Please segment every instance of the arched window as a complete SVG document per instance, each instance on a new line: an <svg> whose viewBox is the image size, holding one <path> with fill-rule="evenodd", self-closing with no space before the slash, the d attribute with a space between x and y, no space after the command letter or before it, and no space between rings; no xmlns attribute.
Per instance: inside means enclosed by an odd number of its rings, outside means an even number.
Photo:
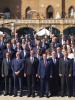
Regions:
<svg viewBox="0 0 75 100"><path fill-rule="evenodd" d="M70 35L74 35L75 37L75 27L73 26L74 27L69 27L65 29L64 29L63 33L65 34L63 35L69 36Z"/></svg>
<svg viewBox="0 0 75 100"><path fill-rule="evenodd" d="M70 17L74 17L74 7L72 6L70 6L68 10L68 16Z"/></svg>
<svg viewBox="0 0 75 100"><path fill-rule="evenodd" d="M29 11L32 9L29 7L27 7L25 11L25 18L30 19L31 19L31 13Z"/></svg>
<svg viewBox="0 0 75 100"><path fill-rule="evenodd" d="M53 7L51 5L47 7L46 12L46 17L49 18L53 18Z"/></svg>
<svg viewBox="0 0 75 100"><path fill-rule="evenodd" d="M10 9L9 8L5 8L4 10L4 14L6 12L10 12Z"/></svg>
<svg viewBox="0 0 75 100"><path fill-rule="evenodd" d="M23 27L19 29L16 31L18 33L18 37L22 37L21 36L25 37L26 34L28 34L32 40L34 37L35 32L36 33L34 29L30 27Z"/></svg>
<svg viewBox="0 0 75 100"><path fill-rule="evenodd" d="M6 19L10 19L11 17L11 13L10 8L6 7L8 8L5 8L3 11L5 20Z"/></svg>
<svg viewBox="0 0 75 100"><path fill-rule="evenodd" d="M60 36L60 30L55 27L51 26L53 27L50 26L45 28L51 32L51 34L54 34L56 36Z"/></svg>
<svg viewBox="0 0 75 100"><path fill-rule="evenodd" d="M9 40L11 37L11 30L10 29L5 27L1 27L0 30L1 32L2 30L3 34L5 34L7 39Z"/></svg>

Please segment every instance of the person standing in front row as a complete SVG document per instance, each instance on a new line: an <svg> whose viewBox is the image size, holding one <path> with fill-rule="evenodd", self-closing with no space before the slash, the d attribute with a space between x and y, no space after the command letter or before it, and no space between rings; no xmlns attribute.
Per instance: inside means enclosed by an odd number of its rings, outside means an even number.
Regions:
<svg viewBox="0 0 75 100"><path fill-rule="evenodd" d="M73 82L72 80L73 84L72 82L73 86L73 89L72 87L73 91L73 95L75 98L75 50L74 52L73 55L74 53L74 58L72 59L73 67Z"/></svg>
<svg viewBox="0 0 75 100"><path fill-rule="evenodd" d="M68 55L67 51L64 51L64 57L59 60L59 74L61 81L61 96L65 96L67 94L70 98L71 95L71 91L72 93L71 89L71 85L72 71L72 62L68 57Z"/></svg>
<svg viewBox="0 0 75 100"><path fill-rule="evenodd" d="M20 95L21 97L22 95L22 83L23 71L24 67L22 58L21 60L20 57L20 52L18 52L16 53L16 57L12 62L12 68L14 80L14 96L17 96L17 81L19 83Z"/></svg>
<svg viewBox="0 0 75 100"><path fill-rule="evenodd" d="M7 52L5 55L5 58L3 59L2 66L2 77L4 77L5 81L5 91L4 95L9 95L7 94L11 95L12 93L12 88L11 90L12 85L11 87L12 79L12 73L11 64L12 64L11 60L10 53Z"/></svg>
<svg viewBox="0 0 75 100"><path fill-rule="evenodd" d="M51 86L52 84L51 93L52 91L51 95L54 96L58 96L59 88L59 59L57 58L57 54L55 50L53 50L52 53L51 63L52 73L52 82Z"/></svg>
<svg viewBox="0 0 75 100"><path fill-rule="evenodd" d="M40 97L43 97L44 95L45 93L47 98L48 96L49 98L49 85L50 71L50 63L48 59L47 61L47 54L45 52L43 55L43 59L40 59L39 64L38 71L38 75L40 79Z"/></svg>
<svg viewBox="0 0 75 100"><path fill-rule="evenodd" d="M38 65L39 62L37 58L35 57L34 56L34 51L35 50L31 49L30 54L30 56L26 59L24 69L24 77L27 77L28 91L28 96L29 98L32 94L32 97L35 97L35 86L37 73Z"/></svg>

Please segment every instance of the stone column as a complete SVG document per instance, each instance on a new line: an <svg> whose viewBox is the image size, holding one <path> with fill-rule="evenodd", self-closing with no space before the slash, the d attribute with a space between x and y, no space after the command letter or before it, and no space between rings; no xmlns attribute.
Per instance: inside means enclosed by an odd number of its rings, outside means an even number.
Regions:
<svg viewBox="0 0 75 100"><path fill-rule="evenodd" d="M65 0L62 0L62 18L65 18Z"/></svg>

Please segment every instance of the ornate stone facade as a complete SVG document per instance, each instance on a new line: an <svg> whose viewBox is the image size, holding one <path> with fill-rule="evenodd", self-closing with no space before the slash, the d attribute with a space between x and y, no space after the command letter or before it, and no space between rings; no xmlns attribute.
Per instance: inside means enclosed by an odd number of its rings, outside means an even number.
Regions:
<svg viewBox="0 0 75 100"><path fill-rule="evenodd" d="M0 11L1 15L0 13L1 17L3 13L3 18L0 22L0 24L1 28L3 23L3 26L11 29L12 31L14 28L11 28L15 25L15 30L17 30L23 27L35 28L33 29L37 31L41 29L41 28L48 27L53 27L59 30L61 34L62 33L63 33L65 29L66 29L70 28L75 27L75 0L1 0L0 3ZM8 19L9 20L5 20L4 18ZM10 20L11 19L17 19L15 20ZM18 19L20 20L17 20Z"/></svg>

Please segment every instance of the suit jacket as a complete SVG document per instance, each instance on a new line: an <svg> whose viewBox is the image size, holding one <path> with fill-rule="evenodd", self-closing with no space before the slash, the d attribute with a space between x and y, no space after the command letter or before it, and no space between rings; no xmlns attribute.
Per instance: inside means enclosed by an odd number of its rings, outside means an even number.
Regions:
<svg viewBox="0 0 75 100"><path fill-rule="evenodd" d="M59 56L61 57L58 57L58 53L57 55L57 58L62 58L64 57L63 53L60 53Z"/></svg>
<svg viewBox="0 0 75 100"><path fill-rule="evenodd" d="M1 62L3 58L3 54L5 47L4 41L2 44L0 40L0 60Z"/></svg>
<svg viewBox="0 0 75 100"><path fill-rule="evenodd" d="M12 44L12 48L15 52L16 50L16 44Z"/></svg>
<svg viewBox="0 0 75 100"><path fill-rule="evenodd" d="M34 50L34 52L37 53L37 52L40 48L41 47L37 48L35 45Z"/></svg>
<svg viewBox="0 0 75 100"><path fill-rule="evenodd" d="M60 59L56 58L56 63L54 63L52 57L51 59L51 66L52 70L51 74L52 72L52 77L58 77L59 75L59 60Z"/></svg>
<svg viewBox="0 0 75 100"><path fill-rule="evenodd" d="M46 65L44 64L44 60L42 59L40 59L39 64L38 70L38 74L40 77L41 78L45 78L45 77L49 79L50 75L50 61L48 60L46 61Z"/></svg>
<svg viewBox="0 0 75 100"><path fill-rule="evenodd" d="M72 60L73 67L73 71L72 69L73 73L72 71L73 74L73 77L75 77L75 58L70 60Z"/></svg>
<svg viewBox="0 0 75 100"><path fill-rule="evenodd" d="M35 56L34 59L33 63L31 63L30 57L28 57L25 62L24 70L24 74L25 73L28 75L36 75L37 73L39 61Z"/></svg>
<svg viewBox="0 0 75 100"><path fill-rule="evenodd" d="M0 51L0 59L1 63L3 59L3 53L1 49Z"/></svg>
<svg viewBox="0 0 75 100"><path fill-rule="evenodd" d="M68 57L67 59L66 66L65 63L64 58L61 58L59 61L59 74L62 74L62 77L66 76L67 77L68 77L70 73L72 76L72 62Z"/></svg>
<svg viewBox="0 0 75 100"><path fill-rule="evenodd" d="M2 74L5 76L12 76L12 71L11 66L11 62L12 61L8 62L7 61L4 57L2 64Z"/></svg>
<svg viewBox="0 0 75 100"><path fill-rule="evenodd" d="M26 59L26 58L30 56L28 55L30 55L28 51L26 51L26 55L24 57L24 51L22 49L21 53L21 57L22 59Z"/></svg>
<svg viewBox="0 0 75 100"><path fill-rule="evenodd" d="M51 46L51 49L54 49L58 47L61 47L61 43L57 42L55 43L51 42L50 46L51 44L50 48Z"/></svg>
<svg viewBox="0 0 75 100"><path fill-rule="evenodd" d="M20 53L22 51L22 47L20 47L19 49ZM17 46L15 49L15 52L19 51L18 50Z"/></svg>
<svg viewBox="0 0 75 100"><path fill-rule="evenodd" d="M2 44L0 40L0 48L2 51L5 47L5 43L3 41Z"/></svg>
<svg viewBox="0 0 75 100"><path fill-rule="evenodd" d="M11 58L14 58L14 55L15 51L11 48L10 47ZM5 55L8 51L8 49L5 49L4 54L3 52L3 57L5 57Z"/></svg>
<svg viewBox="0 0 75 100"><path fill-rule="evenodd" d="M23 75L24 65L23 61L24 62L22 59L16 60L18 59L14 59L12 62L12 68L13 74L15 77L15 72L20 71L20 72L19 76Z"/></svg>

